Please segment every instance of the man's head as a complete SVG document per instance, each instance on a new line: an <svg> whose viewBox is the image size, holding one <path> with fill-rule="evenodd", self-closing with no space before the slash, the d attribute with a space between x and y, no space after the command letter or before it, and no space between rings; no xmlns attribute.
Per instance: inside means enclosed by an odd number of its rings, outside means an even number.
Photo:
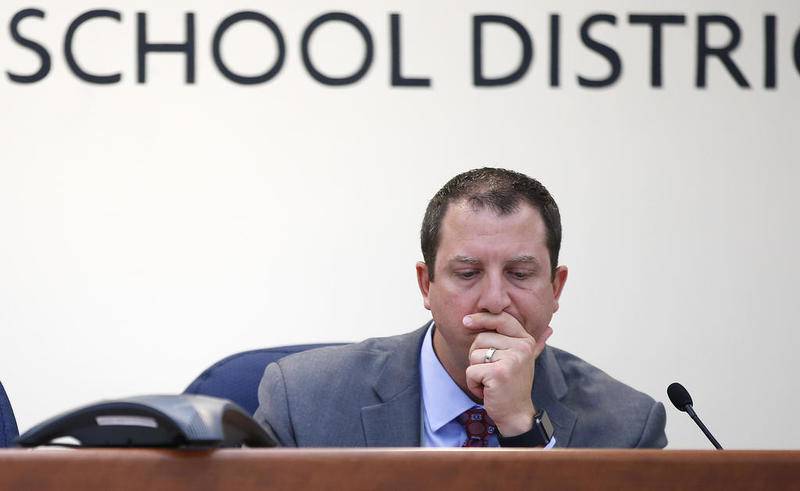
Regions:
<svg viewBox="0 0 800 491"><path fill-rule="evenodd" d="M427 209L421 233L424 262L417 263L417 276L425 307L431 310L437 328L434 335L434 347L445 365L466 367L469 348L475 336L474 330L466 329L463 323L464 316L479 313L492 314L501 320L518 322L535 339L545 337L553 314L558 308L558 301L567 277L567 267L557 265L561 236L560 217L556 204L546 189L537 181L519 173L501 169L484 168L463 173L450 180L432 199Z"/></svg>
<svg viewBox="0 0 800 491"><path fill-rule="evenodd" d="M467 202L475 211L487 208L500 216L507 215L518 211L521 203L526 203L539 212L546 228L546 243L549 254L551 273L554 274L557 267L562 234L561 229L560 214L556 203L545 187L538 181L518 172L496 168L482 168L468 171L454 177L437 192L428 204L421 228L421 245L424 260L428 267L431 281L435 279L435 267L437 251L440 241L442 222L449 206L457 202Z"/></svg>

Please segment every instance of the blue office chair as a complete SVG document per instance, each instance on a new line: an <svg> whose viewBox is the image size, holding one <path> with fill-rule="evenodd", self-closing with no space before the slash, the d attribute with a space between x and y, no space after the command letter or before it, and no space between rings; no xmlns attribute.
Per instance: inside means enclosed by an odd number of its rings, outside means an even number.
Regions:
<svg viewBox="0 0 800 491"><path fill-rule="evenodd" d="M188 386L184 392L188 394L200 394L228 399L233 401L253 415L258 407L257 392L258 386L267 365L287 355L321 347L340 345L346 343L332 343L330 344L313 344L295 345L260 349L237 353L229 356L217 362L207 369Z"/></svg>
<svg viewBox="0 0 800 491"><path fill-rule="evenodd" d="M18 435L18 430L14 414L9 400L1 382L0 383L0 448L9 447L13 445Z"/></svg>

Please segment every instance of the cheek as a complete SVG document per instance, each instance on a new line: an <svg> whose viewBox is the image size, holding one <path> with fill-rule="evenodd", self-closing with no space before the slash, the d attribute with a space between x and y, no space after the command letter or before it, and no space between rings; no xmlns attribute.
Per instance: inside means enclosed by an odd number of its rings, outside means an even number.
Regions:
<svg viewBox="0 0 800 491"><path fill-rule="evenodd" d="M554 307L554 300L552 294L552 289L548 287L543 287L530 290L522 291L517 291L512 297L512 301L529 326L537 326L543 323L549 323L553 313Z"/></svg>
<svg viewBox="0 0 800 491"><path fill-rule="evenodd" d="M458 288L457 286L445 281L441 281L436 287L431 287L429 296L432 310L436 310L439 315L456 318L459 318L474 312L474 306L476 302L474 295L469 289Z"/></svg>

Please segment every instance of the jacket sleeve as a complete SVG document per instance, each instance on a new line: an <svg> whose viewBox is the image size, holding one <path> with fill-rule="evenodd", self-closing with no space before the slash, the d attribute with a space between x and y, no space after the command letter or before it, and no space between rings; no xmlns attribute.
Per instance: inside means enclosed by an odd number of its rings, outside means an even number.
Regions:
<svg viewBox="0 0 800 491"><path fill-rule="evenodd" d="M271 363L266 368L258 388L258 396L259 406L254 415L257 422L273 431L283 446L297 446L291 422L291 418L283 373L278 363Z"/></svg>
<svg viewBox="0 0 800 491"><path fill-rule="evenodd" d="M665 432L666 414L663 404L659 402L655 402L651 408L647 419L645 423L639 440L636 445L636 448L655 448L659 449L664 448L667 444L667 440Z"/></svg>

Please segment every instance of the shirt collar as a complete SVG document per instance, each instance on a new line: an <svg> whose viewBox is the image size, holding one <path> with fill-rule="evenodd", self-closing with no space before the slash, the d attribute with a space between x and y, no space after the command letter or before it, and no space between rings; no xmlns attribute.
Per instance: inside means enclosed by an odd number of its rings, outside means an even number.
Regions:
<svg viewBox="0 0 800 491"><path fill-rule="evenodd" d="M475 407L476 403L469 398L453 380L442 365L433 349L432 337L435 325L431 322L422 345L420 355L420 367L424 414L430 428L435 432L467 410Z"/></svg>

